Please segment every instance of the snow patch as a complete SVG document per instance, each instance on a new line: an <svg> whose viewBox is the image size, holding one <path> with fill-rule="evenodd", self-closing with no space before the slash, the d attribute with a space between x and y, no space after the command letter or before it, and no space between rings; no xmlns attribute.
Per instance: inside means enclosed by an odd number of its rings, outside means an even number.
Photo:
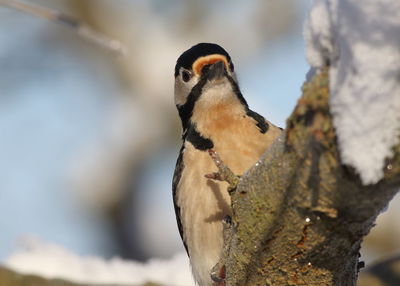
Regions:
<svg viewBox="0 0 400 286"><path fill-rule="evenodd" d="M382 178L386 158L393 156L392 147L399 143L400 131L400 1L390 0L315 0L308 19L305 25L304 34L307 52L307 59L313 70L318 69L329 63L330 67L330 90L331 94L330 103L334 124L337 132L342 162L355 168L364 184L372 184L377 182Z"/></svg>
<svg viewBox="0 0 400 286"><path fill-rule="evenodd" d="M35 238L27 238L23 240L24 245L23 249L13 254L6 260L4 264L11 269L18 272L28 274L35 274L50 279L57 278L64 279L78 283L101 284L135 285L150 282L158 283L163 285L180 286L186 286L195 285L190 270L188 258L185 253L176 254L170 260L152 259L145 263L125 260L117 257L107 260L98 257L90 256L82 257L67 250L60 246L48 243L44 243Z"/></svg>
<svg viewBox="0 0 400 286"><path fill-rule="evenodd" d="M327 1L323 0L316 0L309 14L309 16L305 23L304 34L306 49L306 57L311 66L319 68L329 64L331 56L334 52L332 33L332 21L329 9L329 5Z"/></svg>

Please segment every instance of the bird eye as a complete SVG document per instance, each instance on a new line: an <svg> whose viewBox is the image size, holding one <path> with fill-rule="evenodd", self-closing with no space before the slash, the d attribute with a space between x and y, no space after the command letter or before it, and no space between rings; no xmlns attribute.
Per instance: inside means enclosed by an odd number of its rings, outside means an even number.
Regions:
<svg viewBox="0 0 400 286"><path fill-rule="evenodd" d="M182 79L184 82L188 82L190 80L191 76L189 72L184 70L183 70L181 74L182 78Z"/></svg>

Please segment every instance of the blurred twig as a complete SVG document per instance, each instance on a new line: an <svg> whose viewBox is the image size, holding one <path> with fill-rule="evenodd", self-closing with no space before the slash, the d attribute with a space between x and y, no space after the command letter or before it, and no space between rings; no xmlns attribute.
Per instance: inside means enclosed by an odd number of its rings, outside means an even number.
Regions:
<svg viewBox="0 0 400 286"><path fill-rule="evenodd" d="M400 255L396 255L388 259L378 262L362 271L360 274L357 286L395 286L400 285Z"/></svg>
<svg viewBox="0 0 400 286"><path fill-rule="evenodd" d="M74 17L52 9L18 0L0 0L0 5L8 7L12 9L44 19L67 27L85 39L107 50L120 55L126 55L126 49L124 45L119 41L110 38L94 30L89 26L78 19Z"/></svg>

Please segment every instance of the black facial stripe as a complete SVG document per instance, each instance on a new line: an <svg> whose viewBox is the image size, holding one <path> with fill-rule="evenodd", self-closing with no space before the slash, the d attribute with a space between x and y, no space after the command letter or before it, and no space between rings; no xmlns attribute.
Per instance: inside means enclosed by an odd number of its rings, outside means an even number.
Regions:
<svg viewBox="0 0 400 286"><path fill-rule="evenodd" d="M188 128L188 124L193 112L194 106L196 102L200 97L202 93L203 88L207 82L207 78L201 78L199 82L193 87L187 98L187 100L185 104L181 105L177 105L178 112L182 122L182 127L184 131Z"/></svg>
<svg viewBox="0 0 400 286"><path fill-rule="evenodd" d="M247 103L242 94L238 85L232 77L228 75L227 77L229 80L231 84L232 88L234 92L237 96L241 103L245 106L246 114L248 116L252 117L257 123L257 127L259 128L261 133L265 133L267 132L269 128L269 124L266 122L264 117L253 111L249 108Z"/></svg>
<svg viewBox="0 0 400 286"><path fill-rule="evenodd" d="M192 115L193 110L196 102L200 97L203 89L207 82L207 73L203 73L201 77L200 81L194 86L188 96L185 104L181 105L177 105L178 112L182 122L182 127L185 131L188 127L188 123ZM234 93L245 107L247 114L249 109L247 103L242 94L238 85L235 81L232 76L231 76L225 71L225 75L232 87ZM258 122L258 120L252 116Z"/></svg>
<svg viewBox="0 0 400 286"><path fill-rule="evenodd" d="M189 142L193 144L193 145L196 149L204 151L213 148L214 146L213 142L209 139L204 137L197 131L196 126L195 124L190 121L188 129L186 133L184 133L184 140Z"/></svg>
<svg viewBox="0 0 400 286"><path fill-rule="evenodd" d="M190 121L196 101L200 98L203 89L207 82L206 75L207 74L203 74L200 80L192 89L188 96L187 101L184 105L177 105L178 112L182 122L182 127L185 132L192 124ZM231 85L232 89L234 93L245 108L246 115L253 118L257 122L257 126L260 130L261 133L266 133L269 128L269 124L265 121L264 117L253 111L249 109L248 105L242 94L238 85L236 81L227 73L225 73L226 78L228 79Z"/></svg>
<svg viewBox="0 0 400 286"><path fill-rule="evenodd" d="M230 75L226 74L226 76L228 79L232 87L232 89L234 93L238 98L243 105L248 109L248 105L242 94L238 85L236 81Z"/></svg>

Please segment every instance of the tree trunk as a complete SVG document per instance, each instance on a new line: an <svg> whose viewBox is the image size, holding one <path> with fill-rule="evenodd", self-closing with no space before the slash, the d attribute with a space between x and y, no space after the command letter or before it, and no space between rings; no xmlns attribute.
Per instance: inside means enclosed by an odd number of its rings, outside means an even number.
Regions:
<svg viewBox="0 0 400 286"><path fill-rule="evenodd" d="M384 179L374 185L363 186L358 176L352 169L341 164L335 132L329 110L329 100L328 67L303 86L303 94L287 123L286 131L267 151L261 160L243 176L232 195L233 218L232 223L225 231L226 242L222 264L226 266L226 282L228 286L239 285L355 285L360 267L359 250L363 238L371 229L377 216L387 205L399 189L400 181L400 146L396 146L394 158L387 162Z"/></svg>

